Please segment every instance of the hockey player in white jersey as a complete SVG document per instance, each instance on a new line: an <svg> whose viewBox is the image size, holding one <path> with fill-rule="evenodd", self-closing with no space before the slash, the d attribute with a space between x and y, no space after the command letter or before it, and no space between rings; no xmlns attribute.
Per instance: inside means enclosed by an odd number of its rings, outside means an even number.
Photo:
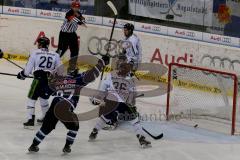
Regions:
<svg viewBox="0 0 240 160"><path fill-rule="evenodd" d="M133 64L132 69L133 72L137 70L138 66L142 61L142 49L141 45L140 40L137 35L133 33L134 29L134 25L130 23L126 23L124 26L123 30L125 38L124 37L124 41L129 41L131 43L130 47L127 48L123 50L123 52L120 56L120 63L122 62L121 60L125 61L129 63L130 61ZM121 59L122 58L124 59Z"/></svg>
<svg viewBox="0 0 240 160"><path fill-rule="evenodd" d="M48 100L51 94L52 94L50 89L48 86L48 77L49 73L57 68L57 66L61 65L61 61L59 56L60 55L52 51L49 51L48 48L50 41L47 37L42 37L37 40L38 45L38 49L32 51L30 55L29 59L24 69L20 72L18 74L17 78L23 80L32 73L34 76L34 78L32 82L31 87L28 94L27 109L27 119L28 119L26 123L23 123L25 129L26 128L30 128L34 126L35 116L35 105L37 100L39 99L41 107L42 113L42 117L38 119L38 122L42 122L43 119L46 113L49 108Z"/></svg>
<svg viewBox="0 0 240 160"><path fill-rule="evenodd" d="M142 61L142 49L140 40L137 35L133 33L134 29L134 25L130 23L126 23L124 26L123 30L124 34L124 41L130 42L131 45L123 50L118 57L116 64L117 64L117 69L119 69L121 64L121 63L125 62L131 64L131 70L130 75L133 76L134 76L139 66L139 65ZM117 126L117 122L116 118L112 117L113 119L111 120L115 122L114 123L110 123L105 126L104 129L106 130L115 129ZM95 98L91 98L92 104L94 105L98 105L99 103L98 99Z"/></svg>
<svg viewBox="0 0 240 160"><path fill-rule="evenodd" d="M118 71L110 73L103 81L101 86L101 90L107 92L107 94L101 107L112 107L111 112L104 115L101 115L91 133L89 137L89 141L95 140L99 131L107 124L112 123L111 121L117 117L119 121L129 121L134 129L135 132L140 144L143 148L152 146L151 145L151 141L150 143L144 136L144 132L140 123L139 119L139 115L136 109L135 105L136 91L135 84L134 80L129 74L131 70L132 64L128 63L121 63Z"/></svg>

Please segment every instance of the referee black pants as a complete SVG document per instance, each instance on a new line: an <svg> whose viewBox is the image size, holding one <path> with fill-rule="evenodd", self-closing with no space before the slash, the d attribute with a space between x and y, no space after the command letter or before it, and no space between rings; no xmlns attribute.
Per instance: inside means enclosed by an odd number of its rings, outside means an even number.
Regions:
<svg viewBox="0 0 240 160"><path fill-rule="evenodd" d="M79 50L78 40L78 36L77 36L76 32L70 33L60 31L59 38L58 48L57 52L59 53L60 51L60 57L62 57L64 55L68 48L70 49L70 57L72 58L78 56ZM72 60L71 62L70 60L69 69L71 70L75 69L76 62L74 61L76 60Z"/></svg>

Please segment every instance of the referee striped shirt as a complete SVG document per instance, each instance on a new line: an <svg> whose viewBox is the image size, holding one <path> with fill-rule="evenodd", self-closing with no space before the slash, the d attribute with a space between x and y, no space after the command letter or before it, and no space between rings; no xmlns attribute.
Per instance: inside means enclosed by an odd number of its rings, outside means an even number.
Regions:
<svg viewBox="0 0 240 160"><path fill-rule="evenodd" d="M78 25L84 24L83 23L81 19L82 15L80 12L78 14L81 16L77 17L76 17L73 10L72 9L70 10L66 13L65 19L62 26L61 25L61 30L62 32L73 33L77 31L78 27Z"/></svg>

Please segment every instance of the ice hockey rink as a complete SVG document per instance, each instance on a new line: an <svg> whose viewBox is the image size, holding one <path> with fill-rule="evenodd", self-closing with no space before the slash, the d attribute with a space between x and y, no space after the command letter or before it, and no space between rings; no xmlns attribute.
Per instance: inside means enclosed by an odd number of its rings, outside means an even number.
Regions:
<svg viewBox="0 0 240 160"><path fill-rule="evenodd" d="M240 137L227 135L219 133L207 131L199 128L195 128L164 121L156 121L142 122L144 126L154 134L164 133L164 138L160 140L153 140L149 137L147 137L152 143L152 148L144 149L140 148L136 137L127 124L120 126L117 130L111 131L102 131L95 142L88 142L88 137L95 122L95 120L84 122L80 122L80 129L76 140L72 148L72 153L68 155L62 155L62 148L65 143L65 139L67 131L60 122L55 129L40 145L40 151L35 154L29 154L27 150L40 126L36 126L34 130L28 130L24 129L22 124L26 119L26 97L32 79L27 79L24 81L19 80L15 77L0 75L0 101L1 105L0 120L0 126L1 130L0 135L0 160L29 160L33 159L42 160L57 160L61 159L76 160L82 159L87 160L96 160L111 159L120 160L124 159L149 160L159 159L166 160L227 160L238 160L240 156ZM165 107L164 105L158 105L158 98L149 100L145 99L139 99L137 103L138 108L141 113L157 113ZM0 59L0 72L17 73L21 71L15 66L3 59ZM87 111L93 108L87 97L81 97L78 106L77 112L82 112ZM40 108L37 104L36 117L40 116ZM24 66L24 63L16 62L22 66ZM99 83L95 82L92 86L95 86Z"/></svg>

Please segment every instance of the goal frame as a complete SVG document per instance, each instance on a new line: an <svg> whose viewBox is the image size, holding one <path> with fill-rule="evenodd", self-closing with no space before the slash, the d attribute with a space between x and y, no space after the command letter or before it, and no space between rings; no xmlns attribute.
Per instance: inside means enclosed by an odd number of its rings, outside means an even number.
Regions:
<svg viewBox="0 0 240 160"><path fill-rule="evenodd" d="M238 84L238 79L236 74L228 72L212 69L204 67L188 65L184 64L174 63L170 63L169 66L168 75L168 79L167 96L166 113L166 120L169 121L169 115L170 107L171 86L172 80L171 82L172 72L172 67L175 66L179 67L180 68L187 68L195 70L205 71L214 73L219 74L221 74L233 77L234 82L233 97L232 109L231 126L231 133L229 134L233 135L235 134L236 124L236 114L237 100L238 88L237 90Z"/></svg>

